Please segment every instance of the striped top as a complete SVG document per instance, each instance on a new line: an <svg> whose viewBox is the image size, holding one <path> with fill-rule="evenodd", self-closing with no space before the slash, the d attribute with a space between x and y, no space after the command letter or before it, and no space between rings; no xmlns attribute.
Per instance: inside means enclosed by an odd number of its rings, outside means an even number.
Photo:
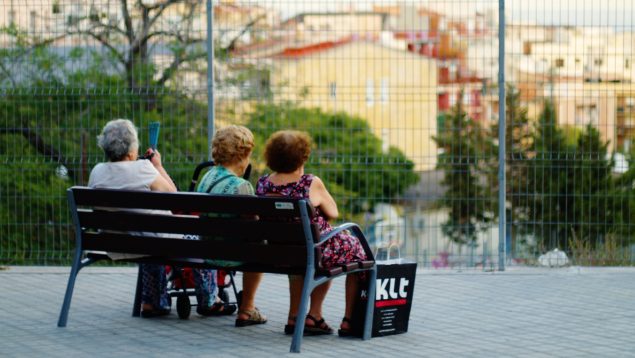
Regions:
<svg viewBox="0 0 635 358"><path fill-rule="evenodd" d="M232 172L221 165L215 165L204 175L199 184L197 192L216 194L239 195L249 195L254 196L255 192L250 182L237 176ZM219 260L206 260L207 263L221 266L230 267L238 266L243 263L239 261ZM209 240L216 240L221 238L210 236L204 236L200 239ZM232 216L229 214L209 214L212 216Z"/></svg>
<svg viewBox="0 0 635 358"><path fill-rule="evenodd" d="M198 192L216 194L239 195L255 195L254 189L250 182L237 176L232 172L221 165L215 165L202 178L197 189Z"/></svg>

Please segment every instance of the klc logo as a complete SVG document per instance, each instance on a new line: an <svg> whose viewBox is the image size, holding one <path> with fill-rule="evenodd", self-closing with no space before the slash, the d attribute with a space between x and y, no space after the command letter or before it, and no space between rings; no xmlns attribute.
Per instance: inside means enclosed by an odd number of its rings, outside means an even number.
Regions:
<svg viewBox="0 0 635 358"><path fill-rule="evenodd" d="M407 298L407 294L406 289L409 285L409 281L405 278L399 278L399 282L396 286L396 278L388 278L386 279L377 279L376 297L376 301L386 300L391 299L403 299Z"/></svg>

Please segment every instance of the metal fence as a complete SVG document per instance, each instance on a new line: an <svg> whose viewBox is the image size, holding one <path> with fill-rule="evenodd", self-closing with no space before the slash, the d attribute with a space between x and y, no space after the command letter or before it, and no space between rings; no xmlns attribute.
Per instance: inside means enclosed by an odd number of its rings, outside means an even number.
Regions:
<svg viewBox="0 0 635 358"><path fill-rule="evenodd" d="M159 145L167 169L181 189L186 189L195 164L207 159L213 128L233 123L247 125L256 135L252 181L268 171L261 156L264 141L275 130L291 128L309 131L316 143L306 171L321 176L339 205L343 220L358 221L380 253L392 247L426 267L502 269L508 265L632 265L635 258L632 219L634 170L631 166L631 143L635 129L635 97L631 85L635 47L633 5L626 1L554 1L531 4L519 1L342 1L70 0L6 0L0 8L0 264L59 264L68 262L74 244L64 193L67 186L86 185L91 168L104 159L95 138L107 120L128 117L139 127L142 146L146 145L149 122L161 122Z"/></svg>

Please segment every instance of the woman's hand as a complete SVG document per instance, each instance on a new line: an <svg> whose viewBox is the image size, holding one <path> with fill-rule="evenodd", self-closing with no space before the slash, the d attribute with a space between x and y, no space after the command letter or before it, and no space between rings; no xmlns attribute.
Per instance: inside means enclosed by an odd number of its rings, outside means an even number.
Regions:
<svg viewBox="0 0 635 358"><path fill-rule="evenodd" d="M158 150L155 150L151 148L148 148L145 153L144 156L146 158L157 168L158 168L162 167L161 156L161 155Z"/></svg>
<svg viewBox="0 0 635 358"><path fill-rule="evenodd" d="M163 167L162 168L161 156L158 150L155 150L149 147L145 153L145 157L149 160L158 171L160 175L157 178L150 186L152 191L159 191L176 192L177 189L174 183Z"/></svg>

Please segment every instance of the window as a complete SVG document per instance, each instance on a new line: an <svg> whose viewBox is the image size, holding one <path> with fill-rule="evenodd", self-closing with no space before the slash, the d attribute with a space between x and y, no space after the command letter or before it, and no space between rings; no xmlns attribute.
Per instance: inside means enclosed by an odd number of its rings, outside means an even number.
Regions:
<svg viewBox="0 0 635 358"><path fill-rule="evenodd" d="M455 93L451 93L449 97L449 103L450 107L454 107L456 105L458 97L460 97L460 94Z"/></svg>
<svg viewBox="0 0 635 358"><path fill-rule="evenodd" d="M601 58L596 58L594 61L594 65L598 66L602 66L603 64L603 59Z"/></svg>
<svg viewBox="0 0 635 358"><path fill-rule="evenodd" d="M383 128L381 133L382 145L382 152L384 153L388 153L390 145L389 140L389 129L385 128Z"/></svg>
<svg viewBox="0 0 635 358"><path fill-rule="evenodd" d="M336 82L330 82L329 85L329 97L334 100L337 98L337 86Z"/></svg>
<svg viewBox="0 0 635 358"><path fill-rule="evenodd" d="M626 58L625 61L625 66L624 64L625 69L630 69L630 59Z"/></svg>
<svg viewBox="0 0 635 358"><path fill-rule="evenodd" d="M557 58L555 61L555 67L560 68L564 67L564 59L560 58Z"/></svg>
<svg viewBox="0 0 635 358"><path fill-rule="evenodd" d="M389 82L388 78L383 78L381 81L380 98L381 102L385 104L386 103L388 102L389 98Z"/></svg>
<svg viewBox="0 0 635 358"><path fill-rule="evenodd" d="M31 11L30 14L30 30L32 34L34 34L36 33L37 25L37 12L35 11Z"/></svg>
<svg viewBox="0 0 635 358"><path fill-rule="evenodd" d="M371 78L366 81L366 104L371 107L374 103L374 82Z"/></svg>
<svg viewBox="0 0 635 358"><path fill-rule="evenodd" d="M599 123L598 120L598 113L597 106L595 105L591 105L588 109L588 123L589 123L593 126L597 127Z"/></svg>
<svg viewBox="0 0 635 358"><path fill-rule="evenodd" d="M59 0L55 0L52 5L52 13L55 14L60 14L61 12L61 7L59 3Z"/></svg>

